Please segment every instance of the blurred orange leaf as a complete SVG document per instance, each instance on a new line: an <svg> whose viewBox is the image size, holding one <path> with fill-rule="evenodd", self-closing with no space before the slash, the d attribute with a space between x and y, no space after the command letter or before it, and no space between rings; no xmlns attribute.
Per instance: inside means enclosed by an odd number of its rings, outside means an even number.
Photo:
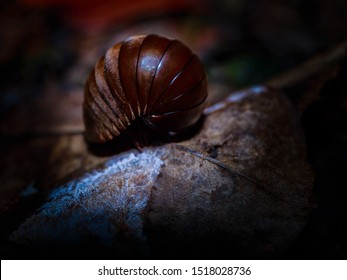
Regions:
<svg viewBox="0 0 347 280"><path fill-rule="evenodd" d="M71 25L81 27L103 27L111 23L126 21L161 14L184 11L189 11L198 7L193 0L135 0L131 1L111 0L29 0L20 0L24 5L31 6L54 7L61 10L63 18Z"/></svg>

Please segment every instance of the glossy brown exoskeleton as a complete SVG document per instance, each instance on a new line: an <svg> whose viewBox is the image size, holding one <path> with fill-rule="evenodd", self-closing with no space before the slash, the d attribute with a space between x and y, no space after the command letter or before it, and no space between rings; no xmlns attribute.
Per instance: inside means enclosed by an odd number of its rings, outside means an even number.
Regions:
<svg viewBox="0 0 347 280"><path fill-rule="evenodd" d="M205 107L207 95L207 86L206 75L202 64L198 57L188 48L178 40L173 40L157 35L141 35L131 37L126 40L111 47L106 53L96 64L87 81L85 89L85 97L83 107L84 118L86 129L85 134L87 141L94 143L102 143L114 139L119 136L125 131L136 130L136 137L142 134L142 138L147 138L148 133L163 135L179 135L196 124L200 118ZM140 143L144 141L134 138L132 142Z"/></svg>

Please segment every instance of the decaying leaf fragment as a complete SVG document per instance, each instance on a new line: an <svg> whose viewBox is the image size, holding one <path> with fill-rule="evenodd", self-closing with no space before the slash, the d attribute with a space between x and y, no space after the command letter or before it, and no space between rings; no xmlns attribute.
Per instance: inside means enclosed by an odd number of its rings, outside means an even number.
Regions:
<svg viewBox="0 0 347 280"><path fill-rule="evenodd" d="M74 179L52 191L44 205L8 237L13 242L36 248L42 253L49 254L61 252L63 256L110 256L114 258L141 257L159 257L260 258L279 256L293 243L304 226L311 207L310 200L314 174L306 160L306 147L297 111L282 93L260 86L229 95L228 105L219 104L207 110L207 117L199 134L187 141L148 148L140 152L132 150L113 157L101 168Z"/></svg>

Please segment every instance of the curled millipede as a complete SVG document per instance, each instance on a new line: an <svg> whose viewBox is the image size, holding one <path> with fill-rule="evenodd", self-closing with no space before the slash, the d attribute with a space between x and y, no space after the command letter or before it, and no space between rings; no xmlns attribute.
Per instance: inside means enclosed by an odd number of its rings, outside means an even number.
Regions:
<svg viewBox="0 0 347 280"><path fill-rule="evenodd" d="M142 135L145 139L149 133L168 136L182 133L195 125L201 117L206 104L207 94L207 78L202 64L198 57L187 47L178 40L173 40L157 35L138 35L129 38L111 47L106 53L96 64L88 79L85 87L83 109L84 121L86 129L85 134L87 141L94 143L101 143L115 139L124 132L132 129L138 131L132 135ZM133 141L141 142L138 138Z"/></svg>

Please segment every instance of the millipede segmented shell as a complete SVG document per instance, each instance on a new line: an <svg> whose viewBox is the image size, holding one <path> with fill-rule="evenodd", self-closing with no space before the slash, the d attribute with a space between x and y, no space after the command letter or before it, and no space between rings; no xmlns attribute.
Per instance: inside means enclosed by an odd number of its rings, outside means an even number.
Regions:
<svg viewBox="0 0 347 280"><path fill-rule="evenodd" d="M168 134L178 134L193 126L201 117L207 99L207 84L206 75L202 64L198 57L188 48L178 40L173 40L157 35L139 35L131 37L126 40L111 47L106 53L96 64L87 81L84 94L83 113L86 130L85 135L87 140L91 142L102 143L116 138L127 129L131 128L134 123L141 122L141 130L146 128Z"/></svg>

